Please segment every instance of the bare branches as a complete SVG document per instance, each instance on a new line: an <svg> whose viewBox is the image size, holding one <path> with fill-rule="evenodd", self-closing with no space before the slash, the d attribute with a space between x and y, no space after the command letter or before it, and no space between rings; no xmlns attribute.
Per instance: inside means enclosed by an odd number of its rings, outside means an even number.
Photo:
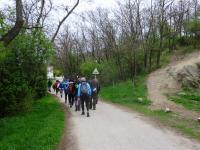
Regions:
<svg viewBox="0 0 200 150"><path fill-rule="evenodd" d="M55 33L54 34L51 40L53 42L54 42L57 35L60 29L60 28L64 22L74 10L78 5L79 4L79 0L77 0L76 4L74 5L72 9L68 11L66 15L59 23Z"/></svg>
<svg viewBox="0 0 200 150"><path fill-rule="evenodd" d="M36 24L39 25L40 23L40 19L42 18L43 14L44 7L45 3L45 0L41 0L41 7L40 11L39 16L37 19Z"/></svg>
<svg viewBox="0 0 200 150"><path fill-rule="evenodd" d="M22 11L23 9L22 0L16 0L16 21L14 27L9 30L7 34L6 32L5 36L4 34L2 38L0 38L0 41L3 41L5 45L8 45L19 33L23 26L24 21L23 18L23 11Z"/></svg>

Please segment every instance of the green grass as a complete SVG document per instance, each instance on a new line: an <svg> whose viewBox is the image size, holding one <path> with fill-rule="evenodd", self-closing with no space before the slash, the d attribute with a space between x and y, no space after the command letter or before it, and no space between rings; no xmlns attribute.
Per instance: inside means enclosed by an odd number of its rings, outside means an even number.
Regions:
<svg viewBox="0 0 200 150"><path fill-rule="evenodd" d="M168 51L170 50L167 50L163 52L161 56L161 59L159 60L163 60L159 63L161 63L161 67L165 67L166 66L170 63L171 57L172 56L170 52Z"/></svg>
<svg viewBox="0 0 200 150"><path fill-rule="evenodd" d="M180 50L182 54L186 54L191 53L197 50L197 49L190 45L191 46L183 46L185 47L181 46L183 47L179 47L179 52Z"/></svg>
<svg viewBox="0 0 200 150"><path fill-rule="evenodd" d="M113 103L128 104L143 105L147 105L151 102L148 100L147 99L147 89L143 82L141 81L143 81L145 77L140 78L136 79L136 84L134 85L132 81L127 81L123 83L120 83L114 86L106 87L102 89L101 96L105 99L107 99L113 102Z"/></svg>
<svg viewBox="0 0 200 150"><path fill-rule="evenodd" d="M171 96L169 96L169 99L175 102L175 103L183 105L185 108L196 111L200 112L200 96L199 91L193 90L185 90L183 91Z"/></svg>
<svg viewBox="0 0 200 150"><path fill-rule="evenodd" d="M0 149L3 150L26 150L24 149L31 150L51 150L56 149L57 145L58 145L61 138L62 134L64 131L64 111L63 109L57 100L53 97L49 95L44 98L35 102L32 111L29 112L23 115L19 115L17 116L4 118L0 119Z"/></svg>
<svg viewBox="0 0 200 150"><path fill-rule="evenodd" d="M149 108L150 102L147 98L146 78L147 77L143 76L138 78L137 77L136 84L134 87L131 81L120 83L114 86L106 87L102 88L101 94L100 96L106 101L107 101L119 104L127 107L133 110L143 114L149 117L153 120L162 124L165 126L173 128L184 134L194 138L200 140L200 125L197 121L181 118L178 114L172 113L167 113L162 110L158 110L154 111ZM142 101L141 101L137 98L141 98L144 100Z"/></svg>

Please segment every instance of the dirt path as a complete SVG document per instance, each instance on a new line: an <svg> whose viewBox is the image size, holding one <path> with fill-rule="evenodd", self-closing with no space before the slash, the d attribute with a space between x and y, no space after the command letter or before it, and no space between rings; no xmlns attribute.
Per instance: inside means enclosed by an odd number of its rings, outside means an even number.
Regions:
<svg viewBox="0 0 200 150"><path fill-rule="evenodd" d="M197 119L198 116L200 115L195 112L187 110L182 106L178 105L173 102L168 100L166 94L171 94L177 92L181 89L181 86L179 84L170 74L174 72L174 73L178 70L186 65L188 65L197 61L200 60L200 52L195 52L179 60L174 56L171 63L167 66L164 68L159 69L150 74L147 82L148 92L148 96L151 101L152 101L152 105L151 108L154 109L164 109L167 107L171 109L172 111L180 113L183 116L187 116L188 118Z"/></svg>
<svg viewBox="0 0 200 150"><path fill-rule="evenodd" d="M196 142L186 138L180 136L167 129L162 129L151 124L148 120L144 119L144 117L139 115L132 112L127 111L126 109L111 105L103 102L99 102L96 111L90 111L91 117L81 116L79 112L75 112L74 108L70 109L70 133L66 139L66 143L69 143L66 150L128 150L200 150L200 144ZM60 100L64 103L64 98Z"/></svg>

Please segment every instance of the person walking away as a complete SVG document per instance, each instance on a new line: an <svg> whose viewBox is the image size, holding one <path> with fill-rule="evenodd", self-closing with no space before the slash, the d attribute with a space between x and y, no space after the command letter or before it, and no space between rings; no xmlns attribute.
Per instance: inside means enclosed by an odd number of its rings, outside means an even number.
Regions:
<svg viewBox="0 0 200 150"><path fill-rule="evenodd" d="M100 86L99 82L97 78L95 78L91 80L92 92L92 98L91 98L93 110L97 109L96 108L96 104L98 103L98 95L100 91Z"/></svg>
<svg viewBox="0 0 200 150"><path fill-rule="evenodd" d="M59 88L60 92L60 95L62 99L64 88L64 82L63 80L60 84Z"/></svg>
<svg viewBox="0 0 200 150"><path fill-rule="evenodd" d="M93 89L92 84L90 79L88 82L90 86L91 90L91 97L89 99L89 109L92 109L92 105L93 107L92 102Z"/></svg>
<svg viewBox="0 0 200 150"><path fill-rule="evenodd" d="M70 106L71 108L73 106L74 102L75 88L75 86L73 81L72 79L69 83L68 90L68 95Z"/></svg>
<svg viewBox="0 0 200 150"><path fill-rule="evenodd" d="M65 98L65 104L67 104L68 91L69 81L67 79L64 84L64 88Z"/></svg>
<svg viewBox="0 0 200 150"><path fill-rule="evenodd" d="M82 100L81 101L82 115L85 115L84 108L84 104L86 105L87 113L87 117L91 116L89 114L89 99L91 95L91 89L90 85L86 82L86 78L84 77L81 78L81 83L79 84L78 91L78 95L77 93L78 99Z"/></svg>
<svg viewBox="0 0 200 150"><path fill-rule="evenodd" d="M52 83L51 79L48 79L48 91L51 92L51 89Z"/></svg>
<svg viewBox="0 0 200 150"><path fill-rule="evenodd" d="M75 111L80 111L80 100L79 100L77 95L78 93L78 88L80 81L79 83L79 79L78 76L75 82L75 98L74 96L75 104Z"/></svg>
<svg viewBox="0 0 200 150"><path fill-rule="evenodd" d="M56 96L58 94L60 85L60 81L58 80L56 80L56 85L55 83L56 91Z"/></svg>
<svg viewBox="0 0 200 150"><path fill-rule="evenodd" d="M53 89L55 93L56 91L56 81L53 85Z"/></svg>

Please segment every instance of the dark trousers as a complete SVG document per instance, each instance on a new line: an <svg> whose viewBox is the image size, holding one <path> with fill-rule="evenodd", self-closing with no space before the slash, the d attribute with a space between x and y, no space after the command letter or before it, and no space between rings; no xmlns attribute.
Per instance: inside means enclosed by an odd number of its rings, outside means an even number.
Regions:
<svg viewBox="0 0 200 150"><path fill-rule="evenodd" d="M51 86L48 86L48 91L51 92Z"/></svg>
<svg viewBox="0 0 200 150"><path fill-rule="evenodd" d="M62 99L63 93L63 89L60 89L60 95Z"/></svg>
<svg viewBox="0 0 200 150"><path fill-rule="evenodd" d="M74 102L74 95L69 93L68 96L70 106L73 106Z"/></svg>
<svg viewBox="0 0 200 150"><path fill-rule="evenodd" d="M81 104L82 112L84 112L84 103L86 106L87 112L89 112L89 96L87 95L82 95L81 98Z"/></svg>
<svg viewBox="0 0 200 150"><path fill-rule="evenodd" d="M78 99L78 96L74 96L74 101L76 109L76 110L80 110L80 99Z"/></svg>
<svg viewBox="0 0 200 150"><path fill-rule="evenodd" d="M95 93L92 95L91 102L91 107L93 107L93 109L96 109L96 105L98 100L98 95L99 94Z"/></svg>
<svg viewBox="0 0 200 150"><path fill-rule="evenodd" d="M56 96L58 94L59 90L59 88L56 88Z"/></svg>
<svg viewBox="0 0 200 150"><path fill-rule="evenodd" d="M65 105L67 102L68 93L66 92L65 92Z"/></svg>

